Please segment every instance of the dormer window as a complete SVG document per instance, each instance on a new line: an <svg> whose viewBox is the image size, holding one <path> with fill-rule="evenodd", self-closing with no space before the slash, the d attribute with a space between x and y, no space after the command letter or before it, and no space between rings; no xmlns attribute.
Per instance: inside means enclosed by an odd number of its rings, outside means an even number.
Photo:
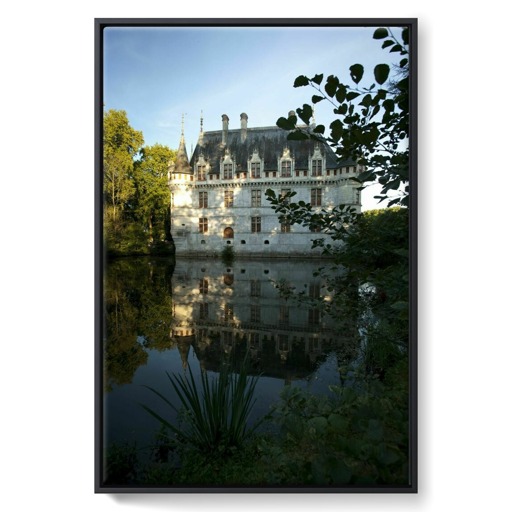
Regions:
<svg viewBox="0 0 512 512"><path fill-rule="evenodd" d="M251 162L251 178L256 178L256 179L261 177L261 162Z"/></svg>
<svg viewBox="0 0 512 512"><path fill-rule="evenodd" d="M204 156L202 152L201 152L198 158L195 166L196 170L197 181L206 181L209 170L209 165Z"/></svg>
<svg viewBox="0 0 512 512"><path fill-rule="evenodd" d="M320 159L315 159L311 161L312 169L312 176L321 176L322 174L322 160Z"/></svg>
<svg viewBox="0 0 512 512"><path fill-rule="evenodd" d="M227 149L225 153L225 155L221 163L221 168L223 179L228 180L229 180L233 179L233 175L235 164L234 160L232 158L228 149Z"/></svg>
<svg viewBox="0 0 512 512"><path fill-rule="evenodd" d="M281 176L284 177L291 177L291 160L283 160L281 163Z"/></svg>
<svg viewBox="0 0 512 512"><path fill-rule="evenodd" d="M325 156L321 154L320 147L316 145L313 153L310 158L311 176L315 177L318 176L322 176L325 165Z"/></svg>
<svg viewBox="0 0 512 512"><path fill-rule="evenodd" d="M291 177L293 169L293 160L291 156L289 148L284 148L282 156L280 160L280 168L281 174L280 172L281 177Z"/></svg>
<svg viewBox="0 0 512 512"><path fill-rule="evenodd" d="M233 164L231 163L224 163L223 166L223 178L226 179L233 179Z"/></svg>
<svg viewBox="0 0 512 512"><path fill-rule="evenodd" d="M259 155L258 149L254 149L251 157L248 161L248 168L250 171L250 177L253 179L257 179L261 178L262 166L263 168L263 163Z"/></svg>

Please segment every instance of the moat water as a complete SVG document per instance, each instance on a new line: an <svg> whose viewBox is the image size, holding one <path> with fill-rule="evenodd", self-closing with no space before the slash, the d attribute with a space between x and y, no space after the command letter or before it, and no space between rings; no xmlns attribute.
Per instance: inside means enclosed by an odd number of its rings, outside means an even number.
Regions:
<svg viewBox="0 0 512 512"><path fill-rule="evenodd" d="M338 366L354 358L357 342L355 328L348 322L322 315L311 300L329 293L315 271L323 264L319 260L303 261L292 259L238 260L228 265L217 259L200 260L184 259L171 264L164 259L119 259L106 265L104 281L104 363L103 424L105 445L135 443L140 449L152 444L160 424L142 408L142 403L176 423L176 414L145 386L157 389L179 408L179 402L173 391L166 374L199 376L202 371L214 377L225 359L240 361L247 357L250 375L259 376L256 390L256 403L251 415L251 422L268 413L285 386L297 386L318 394L329 394L329 385L340 383ZM303 301L283 296L282 289L302 295Z"/></svg>

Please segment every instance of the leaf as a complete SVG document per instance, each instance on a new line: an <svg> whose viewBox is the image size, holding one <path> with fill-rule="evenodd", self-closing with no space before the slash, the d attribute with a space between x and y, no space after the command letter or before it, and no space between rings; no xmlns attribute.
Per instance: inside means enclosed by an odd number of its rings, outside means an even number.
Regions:
<svg viewBox="0 0 512 512"><path fill-rule="evenodd" d="M380 85L384 84L387 80L389 75L390 69L390 68L388 64L377 64L374 69L374 73L375 79L379 85Z"/></svg>
<svg viewBox="0 0 512 512"><path fill-rule="evenodd" d="M400 67L403 68L408 64L408 58L405 58L400 61Z"/></svg>
<svg viewBox="0 0 512 512"><path fill-rule="evenodd" d="M317 84L318 85L320 85L323 79L323 74L317 74L310 80L313 82Z"/></svg>
<svg viewBox="0 0 512 512"><path fill-rule="evenodd" d="M339 85L339 80L336 76L332 75L331 74L328 78L324 88L325 88L326 93L331 97L333 97L336 93L337 89Z"/></svg>
<svg viewBox="0 0 512 512"><path fill-rule="evenodd" d="M323 433L327 427L328 423L327 419L326 418L322 416L317 416L319 417L314 417L309 420L308 419L307 425L309 429L314 429L316 433Z"/></svg>
<svg viewBox="0 0 512 512"><path fill-rule="evenodd" d="M403 49L402 45L396 44L391 48L390 52L401 52Z"/></svg>
<svg viewBox="0 0 512 512"><path fill-rule="evenodd" d="M375 116L377 115L380 110L380 105L376 105L373 110L372 115L371 113L370 119L371 119Z"/></svg>
<svg viewBox="0 0 512 512"><path fill-rule="evenodd" d="M312 103L314 104L318 103L326 98L323 97L318 95L313 95L312 98Z"/></svg>
<svg viewBox="0 0 512 512"><path fill-rule="evenodd" d="M317 125L314 129L313 132L316 133L324 134L325 130L325 126L321 125Z"/></svg>
<svg viewBox="0 0 512 512"><path fill-rule="evenodd" d="M352 80L357 84L358 83L359 83L364 73L364 67L360 64L355 64L350 67L350 72Z"/></svg>
<svg viewBox="0 0 512 512"><path fill-rule="evenodd" d="M305 122L307 124L309 124L309 121L313 114L313 111L311 106L307 104L303 104L303 108L299 108L298 107L297 112L301 120Z"/></svg>
<svg viewBox="0 0 512 512"><path fill-rule="evenodd" d="M298 87L305 86L309 85L309 80L306 76L302 75L301 75L297 77L294 82L294 87Z"/></svg>
<svg viewBox="0 0 512 512"><path fill-rule="evenodd" d="M338 86L338 90L336 92L336 99L339 103L343 103L344 99L345 100L347 92L345 85L341 84Z"/></svg>
<svg viewBox="0 0 512 512"><path fill-rule="evenodd" d="M347 101L350 101L360 96L360 93L359 93L352 91L348 93L346 97Z"/></svg>
<svg viewBox="0 0 512 512"><path fill-rule="evenodd" d="M409 29L410 28L406 27L402 30L402 39L405 45L408 45L409 43Z"/></svg>
<svg viewBox="0 0 512 512"><path fill-rule="evenodd" d="M388 39L382 43L382 49L386 49L385 48L394 44L394 41L390 39Z"/></svg>
<svg viewBox="0 0 512 512"><path fill-rule="evenodd" d="M377 29L376 29L373 35L373 38L376 39L383 39L387 37L388 37L389 34L387 29L385 28L379 28Z"/></svg>
<svg viewBox="0 0 512 512"><path fill-rule="evenodd" d="M339 140L342 135L343 131L343 126L342 122L338 119L337 119L330 124L331 134L332 138L336 140L336 141Z"/></svg>
<svg viewBox="0 0 512 512"><path fill-rule="evenodd" d="M276 125L280 128L284 129L285 130L294 130L295 128L295 124L292 120L294 116L291 116L293 117L286 119L288 118L281 117L277 120Z"/></svg>
<svg viewBox="0 0 512 512"><path fill-rule="evenodd" d="M287 140L307 140L309 139L308 135L300 131L294 131L296 132L292 132L287 136Z"/></svg>
<svg viewBox="0 0 512 512"><path fill-rule="evenodd" d="M391 112L394 110L395 105L394 101L390 99L386 99L382 104L386 111Z"/></svg>
<svg viewBox="0 0 512 512"><path fill-rule="evenodd" d="M361 101L360 104L366 107L369 107L371 103L372 99L372 98L371 94L366 94Z"/></svg>

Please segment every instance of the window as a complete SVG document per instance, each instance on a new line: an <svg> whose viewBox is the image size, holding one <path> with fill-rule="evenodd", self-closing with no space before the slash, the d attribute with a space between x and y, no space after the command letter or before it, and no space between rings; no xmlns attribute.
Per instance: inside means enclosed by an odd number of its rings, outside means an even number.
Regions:
<svg viewBox="0 0 512 512"><path fill-rule="evenodd" d="M207 294L208 294L208 279L206 278L202 278L204 279L200 279L199 284L199 293L204 295Z"/></svg>
<svg viewBox="0 0 512 512"><path fill-rule="evenodd" d="M231 207L233 207L233 201L234 203L233 196L233 191L229 190L225 190L227 191L224 191L224 205L226 208Z"/></svg>
<svg viewBox="0 0 512 512"><path fill-rule="evenodd" d="M224 320L226 323L231 322L233 321L234 317L234 312L233 305L229 304L225 304L224 309Z"/></svg>
<svg viewBox="0 0 512 512"><path fill-rule="evenodd" d="M223 178L226 179L233 179L233 164L231 163L225 163L224 166L224 171Z"/></svg>
<svg viewBox="0 0 512 512"><path fill-rule="evenodd" d="M311 283L309 286L309 297L313 299L319 299L320 297L320 285L316 283Z"/></svg>
<svg viewBox="0 0 512 512"><path fill-rule="evenodd" d="M279 318L279 322L282 324L288 324L289 322L289 307L287 306L282 305L281 307L280 305Z"/></svg>
<svg viewBox="0 0 512 512"><path fill-rule="evenodd" d="M199 232L202 233L207 233L208 231L208 219L206 218L199 218Z"/></svg>
<svg viewBox="0 0 512 512"><path fill-rule="evenodd" d="M314 206L321 206L322 204L322 190L318 188L311 190L311 205Z"/></svg>
<svg viewBox="0 0 512 512"><path fill-rule="evenodd" d="M312 308L314 309L309 309L308 314L308 323L311 325L318 325L320 322L320 310L317 308Z"/></svg>
<svg viewBox="0 0 512 512"><path fill-rule="evenodd" d="M204 165L198 165L197 168L198 177L198 181L206 181L206 166Z"/></svg>
<svg viewBox="0 0 512 512"><path fill-rule="evenodd" d="M209 315L209 310L208 303L200 303L199 306L199 318L202 319L207 319Z"/></svg>
<svg viewBox="0 0 512 512"><path fill-rule="evenodd" d="M251 178L260 178L261 176L261 163L259 162L251 162Z"/></svg>
<svg viewBox="0 0 512 512"><path fill-rule="evenodd" d="M251 231L254 233L261 232L261 217L251 217Z"/></svg>
<svg viewBox="0 0 512 512"><path fill-rule="evenodd" d="M261 190L251 190L251 206L254 207L260 207L261 205Z"/></svg>
<svg viewBox="0 0 512 512"><path fill-rule="evenodd" d="M281 189L280 196L282 198L284 198L287 194L291 193L291 189L287 188L285 189ZM288 204L289 202L289 198L286 198L284 201L285 204Z"/></svg>
<svg viewBox="0 0 512 512"><path fill-rule="evenodd" d="M291 177L291 161L289 160L285 160L281 162L281 176L284 177Z"/></svg>
<svg viewBox="0 0 512 512"><path fill-rule="evenodd" d="M250 286L251 284L250 295L253 297L259 297L261 294L261 282L258 280L251 280Z"/></svg>
<svg viewBox="0 0 512 512"><path fill-rule="evenodd" d="M259 306L255 305L251 305L250 313L251 315L251 322L255 323L259 323L261 320L261 311Z"/></svg>
<svg viewBox="0 0 512 512"><path fill-rule="evenodd" d="M208 192L199 192L199 208L208 208Z"/></svg>
<svg viewBox="0 0 512 512"><path fill-rule="evenodd" d="M318 159L314 159L313 161L312 159L312 176L321 176L322 174L322 160Z"/></svg>

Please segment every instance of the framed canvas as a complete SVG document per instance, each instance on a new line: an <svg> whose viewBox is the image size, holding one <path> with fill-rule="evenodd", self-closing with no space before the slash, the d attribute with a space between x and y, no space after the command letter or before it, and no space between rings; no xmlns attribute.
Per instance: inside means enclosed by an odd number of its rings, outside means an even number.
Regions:
<svg viewBox="0 0 512 512"><path fill-rule="evenodd" d="M95 489L97 493L150 492L258 492L417 493L417 19L95 19L95 169L96 232Z"/></svg>

